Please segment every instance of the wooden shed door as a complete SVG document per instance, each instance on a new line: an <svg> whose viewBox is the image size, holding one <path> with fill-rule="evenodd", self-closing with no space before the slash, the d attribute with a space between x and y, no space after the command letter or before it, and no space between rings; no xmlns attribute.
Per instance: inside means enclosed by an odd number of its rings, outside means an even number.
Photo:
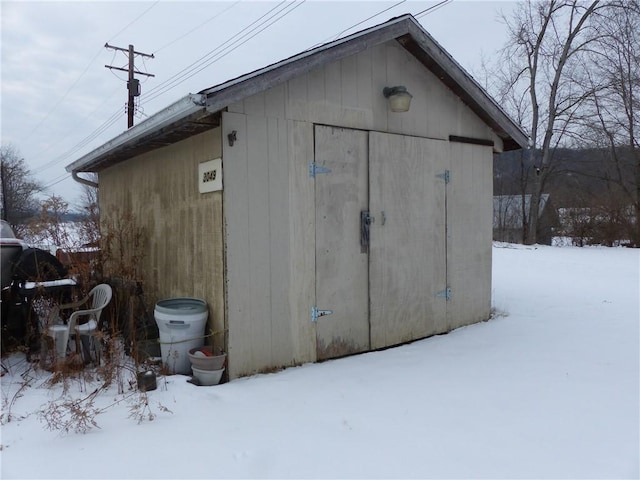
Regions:
<svg viewBox="0 0 640 480"><path fill-rule="evenodd" d="M442 325L446 320L447 257L446 246L446 180L449 146L447 141L371 132L369 165L370 187L370 210L375 219L371 232L370 265L370 320L372 349L398 344L443 331Z"/></svg>
<svg viewBox="0 0 640 480"><path fill-rule="evenodd" d="M321 126L315 126L315 182L316 216L315 226L316 238L316 305L319 310L331 310L333 314L321 316L317 319L316 342L317 358L321 360L365 351L370 348L369 336L368 255L361 252L360 239L360 212L368 208L368 132Z"/></svg>
<svg viewBox="0 0 640 480"><path fill-rule="evenodd" d="M316 305L319 311L328 310L333 313L318 317L316 335L317 359L325 359L398 344L442 331L440 327L446 320L446 185L444 175L448 165L448 142L422 138L321 126L315 126L316 268ZM362 212L368 212L371 219L368 230L368 248L363 248Z"/></svg>

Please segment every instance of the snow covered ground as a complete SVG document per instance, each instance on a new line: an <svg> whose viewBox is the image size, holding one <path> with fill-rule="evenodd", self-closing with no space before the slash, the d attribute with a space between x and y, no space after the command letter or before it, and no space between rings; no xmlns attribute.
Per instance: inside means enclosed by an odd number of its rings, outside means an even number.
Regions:
<svg viewBox="0 0 640 480"><path fill-rule="evenodd" d="M118 395L115 388L95 399L97 409L120 401L95 417L99 427L86 434L49 432L37 412L61 396L62 386L45 387L47 372L27 372L28 382L20 375L28 366L20 354L2 360L10 372L2 377L3 418L0 456L2 478L439 478L639 478L639 395L639 294L640 251L620 248L526 247L502 244L494 246L494 319L402 347L251 377L212 387L196 387L178 375L159 379L159 388L148 394L149 408L156 418L139 423L129 415L139 402L139 394ZM96 385L80 381L72 383L68 395L88 395ZM27 382L18 397L16 390Z"/></svg>

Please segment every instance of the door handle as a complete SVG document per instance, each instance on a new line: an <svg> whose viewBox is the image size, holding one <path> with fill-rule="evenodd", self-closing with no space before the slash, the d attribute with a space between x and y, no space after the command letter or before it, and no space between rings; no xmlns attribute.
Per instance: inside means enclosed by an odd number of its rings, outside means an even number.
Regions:
<svg viewBox="0 0 640 480"><path fill-rule="evenodd" d="M362 210L360 217L360 235L361 253L369 253L370 237L370 224L374 223L375 219L368 210Z"/></svg>

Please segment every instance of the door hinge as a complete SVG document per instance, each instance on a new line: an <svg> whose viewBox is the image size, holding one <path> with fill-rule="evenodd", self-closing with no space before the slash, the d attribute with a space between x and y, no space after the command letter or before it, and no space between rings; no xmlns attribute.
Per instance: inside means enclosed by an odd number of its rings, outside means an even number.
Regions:
<svg viewBox="0 0 640 480"><path fill-rule="evenodd" d="M440 298L444 298L448 301L451 299L452 295L452 291L450 287L447 287L446 289L436 293L436 297Z"/></svg>
<svg viewBox="0 0 640 480"><path fill-rule="evenodd" d="M316 306L312 306L311 309L311 321L313 322L317 322L318 318L329 315L333 314L333 310L319 310Z"/></svg>
<svg viewBox="0 0 640 480"><path fill-rule="evenodd" d="M309 165L309 176L313 178L318 174L330 173L331 169L325 167L319 166L317 166L315 162L311 162Z"/></svg>
<svg viewBox="0 0 640 480"><path fill-rule="evenodd" d="M445 172L441 174L437 174L436 177L444 180L446 185L447 184L450 182L450 172L449 170L445 170Z"/></svg>

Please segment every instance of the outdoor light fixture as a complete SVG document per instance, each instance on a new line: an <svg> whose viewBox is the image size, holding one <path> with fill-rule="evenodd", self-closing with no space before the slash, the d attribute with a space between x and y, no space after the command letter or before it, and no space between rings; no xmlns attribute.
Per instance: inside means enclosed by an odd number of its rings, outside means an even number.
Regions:
<svg viewBox="0 0 640 480"><path fill-rule="evenodd" d="M388 98L391 110L394 112L405 112L409 111L412 96L407 90L405 86L395 86L393 87L385 87L383 90L383 94L385 98Z"/></svg>

